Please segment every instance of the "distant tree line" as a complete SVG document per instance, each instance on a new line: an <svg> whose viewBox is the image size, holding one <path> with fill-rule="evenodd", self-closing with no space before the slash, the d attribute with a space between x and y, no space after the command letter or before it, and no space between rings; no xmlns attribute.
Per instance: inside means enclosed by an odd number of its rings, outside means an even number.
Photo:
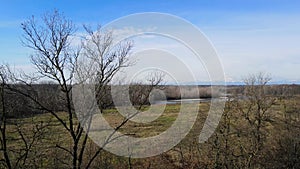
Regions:
<svg viewBox="0 0 300 169"><path fill-rule="evenodd" d="M9 85L10 90L6 90L5 98L7 101L7 107L11 109L7 115L9 117L19 118L20 117L25 117L45 112L44 110L39 109L39 106L27 97L17 92L17 91L21 91L25 94L31 95L35 97L39 100L45 100L42 105L46 107L50 107L55 111L66 111L64 100L62 97L63 92L60 89L59 85L49 82L44 82L39 84L31 84L30 86L22 84L13 84ZM212 98L211 89L209 86L169 86L164 86L159 87L165 94L166 98L157 94L154 98L156 100L160 100L165 99L169 100L176 99L181 99L181 92L185 92L185 98L206 98ZM300 94L300 85L266 85L264 90L267 95L282 97L287 97ZM151 86L144 85L133 85L129 86L130 98L133 105L139 105L139 99L140 99L138 95L142 93L147 87L151 88ZM111 97L111 88L108 84L103 91L107 94L98 103L101 107L105 109L114 107L113 101ZM239 95L245 95L246 86L228 86L227 89L227 94L232 95L234 94ZM149 99L142 104L149 105L150 103ZM215 97L219 97L221 95L216 94ZM180 87L184 89L183 91L180 91ZM196 91L198 90L199 94L198 95Z"/></svg>

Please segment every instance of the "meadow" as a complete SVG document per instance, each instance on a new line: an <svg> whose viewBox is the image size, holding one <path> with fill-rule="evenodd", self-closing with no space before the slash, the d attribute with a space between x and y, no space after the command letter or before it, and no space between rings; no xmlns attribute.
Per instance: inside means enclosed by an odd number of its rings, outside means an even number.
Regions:
<svg viewBox="0 0 300 169"><path fill-rule="evenodd" d="M189 133L180 143L170 150L159 155L152 157L140 159L129 158L117 156L109 152L102 150L89 168L204 168L299 168L300 164L300 132L299 113L300 107L299 103L300 99L299 95L287 96L289 97L277 96L267 96L274 101L266 110L260 120L256 115L252 115L247 116L245 112L249 109L257 110L257 105L249 104L248 100L228 99L222 118L214 134L209 140L204 143L199 144L198 138L210 106L210 102L198 103L191 103L191 106L199 106L199 112L195 123L192 129ZM12 163L17 168L69 168L71 159L67 151L63 150L71 147L72 140L70 135L65 131L60 122L49 113L42 113L30 117L14 118L9 119L7 125L7 147ZM146 124L131 122L122 125L119 131L126 135L137 137L144 137L155 136L169 128L176 119L181 105L179 104L171 104L167 105L162 115L152 122ZM104 116L111 126L116 127L123 122L124 118L115 108L108 108L103 111ZM82 165L85 166L89 158L94 154L98 147L95 143L88 139ZM62 118L67 121L67 113L63 112L57 112ZM75 126L79 124L75 116L74 117ZM147 110L149 106L143 106L141 110ZM260 122L260 130L257 129ZM263 102L258 104L262 106ZM1 168L6 167L3 164Z"/></svg>

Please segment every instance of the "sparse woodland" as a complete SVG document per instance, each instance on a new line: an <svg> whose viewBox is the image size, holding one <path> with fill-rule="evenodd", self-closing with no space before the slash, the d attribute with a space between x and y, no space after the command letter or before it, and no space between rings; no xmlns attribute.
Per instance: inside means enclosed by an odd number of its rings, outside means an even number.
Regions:
<svg viewBox="0 0 300 169"><path fill-rule="evenodd" d="M209 109L209 101L198 104L199 112L196 122L187 137L172 149L160 155L143 159L134 159L117 156L106 151L91 141L76 117L72 100L72 87L74 75L80 54L93 59L96 66L86 72L82 72L82 77L90 77L89 71L95 73L97 78L96 93L97 102L102 113L115 129L127 134L133 134L137 137L144 137L156 135L168 128L174 121L180 108L180 104L167 105L163 115L153 122L148 124L139 124L130 122L130 118L122 118L114 107L110 94L110 84L113 77L121 68L130 66L132 64L128 59L133 43L125 40L112 50L113 37L111 32L99 32L100 28L93 30L87 26L83 27L90 38L90 44L82 43L80 47L75 48L71 45L71 41L76 32L76 26L59 12L55 11L46 15L40 20L33 17L22 23L23 34L22 43L33 50L30 60L37 70L37 74L31 75L15 72L7 65L0 65L0 168L113 168L205 168L300 168L300 85L268 85L271 79L268 75L261 73L247 76L244 80L245 86L227 86L228 97L222 118L214 134L207 142L199 144L198 137ZM159 88L165 91L168 99L177 99L181 97L177 86L163 86L163 75L154 73L148 78L149 84L141 84L137 83L131 86L130 91L131 100L137 108L137 112L146 109L149 104L149 95L151 90ZM198 87L202 98L212 97L209 86L185 86L191 94L191 98L195 97L193 88ZM35 82L39 80L39 85Z"/></svg>

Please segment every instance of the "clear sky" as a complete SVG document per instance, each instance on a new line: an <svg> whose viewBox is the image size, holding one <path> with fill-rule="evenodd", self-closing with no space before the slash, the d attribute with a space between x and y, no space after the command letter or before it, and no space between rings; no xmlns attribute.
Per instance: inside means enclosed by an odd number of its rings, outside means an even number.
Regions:
<svg viewBox="0 0 300 169"><path fill-rule="evenodd" d="M248 74L263 71L271 74L274 80L300 81L300 42L300 0L191 0L187 1L179 0L117 0L73 1L60 0L34 1L33 0L21 1L11 0L13 1L1 1L0 10L0 62L4 63L8 63L18 68L29 69L30 65L29 58L30 50L26 49L20 42L22 31L20 27L21 22L32 15L39 16L46 12L54 9L58 9L77 24L99 24L104 25L113 20L123 16L139 12L161 12L176 15L189 21L201 29L203 33L207 36L215 47L218 53L223 65L227 80L232 81L239 81L244 76Z"/></svg>

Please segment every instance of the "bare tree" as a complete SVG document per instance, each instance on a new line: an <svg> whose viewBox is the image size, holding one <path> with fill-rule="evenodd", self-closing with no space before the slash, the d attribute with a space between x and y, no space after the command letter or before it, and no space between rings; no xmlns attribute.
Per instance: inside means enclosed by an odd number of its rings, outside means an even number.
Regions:
<svg viewBox="0 0 300 169"><path fill-rule="evenodd" d="M101 114L106 106L108 99L112 100L110 90L110 86L114 85L114 90L123 91L129 88L134 90L129 94L132 98L131 103L137 106L137 110L133 112L116 126L105 142L101 147L103 147L113 141L113 135L129 121L135 116L140 113L142 106L149 103L149 98L151 91L161 85L163 80L163 75L156 72L153 72L146 77L146 83L137 82L129 84L124 84L124 82L117 84L113 84L113 79L120 70L134 64L134 62L128 58L133 45L132 41L125 40L118 42L114 42L113 32L111 30L104 32L102 31L100 25L96 30L92 30L90 27L84 26L87 33L89 35L82 44L83 49L81 53L81 57L79 60L80 66L77 67L77 73L81 82L91 78L92 81L95 86L95 92L98 106L100 109ZM89 168L102 149L100 147L92 156L92 158L87 161L87 168ZM86 121L90 121L92 119L83 119ZM129 165L131 162L129 157ZM87 138L83 141L86 142ZM121 99L124 96L120 96Z"/></svg>
<svg viewBox="0 0 300 169"><path fill-rule="evenodd" d="M97 65L96 73L97 77L96 94L101 109L101 102L103 99L106 88L114 76L121 68L129 66L128 57L132 46L131 42L123 42L117 46L113 46L113 38L111 32L101 32L99 27L95 32L85 26L85 29L90 38L87 44L83 43L82 46L83 52L71 50L71 38L74 34L75 30L74 24L57 11L52 14L46 14L42 19L41 23L37 22L34 17L23 23L22 26L24 33L23 44L28 47L34 50L35 53L31 56L31 61L41 76L53 80L59 85L62 94L62 103L65 107L65 110L67 114L67 121L64 117L64 115L59 114L41 100L39 100L27 94L28 97L36 102L39 107L45 111L50 112L61 124L71 137L72 143L72 147L71 149L58 145L56 146L71 155L72 159L72 165L73 169L82 167L88 136L83 130L82 126L74 117L74 113L71 96L73 78L76 68L79 55L81 54L85 57L91 58ZM92 162L101 150L101 147L89 161L87 165L90 166Z"/></svg>
<svg viewBox="0 0 300 169"><path fill-rule="evenodd" d="M152 95L150 95L153 90L156 89L162 90L165 88L161 85L163 85L163 82L164 74L160 72L154 71L148 74L146 78L147 78L145 82L133 82L130 86L129 92L130 98L132 105L137 106L138 109L141 109L141 106L147 105L151 104L151 101L154 101L160 99L166 99L161 96L160 97L159 93L152 93Z"/></svg>
<svg viewBox="0 0 300 169"><path fill-rule="evenodd" d="M239 110L247 122L248 126L247 135L248 141L250 146L247 149L246 146L242 146L243 152L247 155L246 166L249 167L255 167L252 165L259 165L257 162L264 144L265 139L266 135L266 127L269 121L271 123L271 115L269 110L275 102L275 98L271 96L266 93L266 88L268 83L271 79L269 76L263 73L257 73L259 74L250 75L244 79L245 85L244 96L245 94L245 99L241 100L239 106Z"/></svg>
<svg viewBox="0 0 300 169"><path fill-rule="evenodd" d="M0 69L0 91L0 97L1 104L0 102L1 108L0 113L1 119L0 124L1 140L0 138L1 148L1 152L3 153L4 159L1 159L1 161L4 161L7 168L11 169L12 167L10 158L8 154L7 141L7 133L6 129L7 125L7 113L5 99L6 87L7 77L6 72L3 66L1 66Z"/></svg>
<svg viewBox="0 0 300 169"><path fill-rule="evenodd" d="M27 114L22 114L22 110L20 110L20 107L25 110L33 109L32 108L27 99L20 94L18 88L23 88L24 93L26 86L19 85L13 81L14 74L11 71L8 65L3 65L0 67L1 87L1 93L0 91L1 99L1 151L3 154L4 159L1 160L5 163L7 168L15 168L38 167L39 164L37 162L41 162L43 159L43 152L39 153L38 154L36 150L38 149L39 143L45 136L46 132L48 129L49 123L41 120L34 120L34 118L32 117L23 118L29 115ZM40 159L33 158L33 156L39 154ZM12 144L13 141L16 145ZM34 160L36 163L33 163Z"/></svg>
<svg viewBox="0 0 300 169"><path fill-rule="evenodd" d="M41 23L37 22L34 17L33 17L21 24L24 32L23 41L24 45L34 50L34 53L31 57L31 61L36 68L40 75L55 81L59 86L62 93L63 104L64 104L67 115L67 120L50 107L45 107L42 100L38 100L28 94L28 97L35 101L41 108L50 113L59 121L72 138L72 148L68 149L59 145L56 146L69 153L72 157L72 168L80 168L82 159L81 151L80 150L85 148L80 141L83 135L83 130L80 124L77 124L74 115L71 97L72 81L73 74L75 69L75 65L80 51L73 51L70 46L71 40L71 36L74 35L75 27L73 23L56 10L51 14L47 14L43 17Z"/></svg>
<svg viewBox="0 0 300 169"><path fill-rule="evenodd" d="M88 71L82 71L77 73L81 74L82 72L91 73L93 75L89 74L83 75L88 77L93 76L97 78L92 80L94 80L96 84L95 93L96 93L96 97L99 107L102 111L105 106L104 105L105 99L109 93L108 87L113 78L120 69L130 66L133 63L129 61L129 55L133 45L132 41L125 40L118 43L114 42L113 34L113 30L101 30L100 26L95 30L87 26L84 26L85 30L88 35L84 42L82 44L83 50L82 55L90 61L91 61Z"/></svg>

